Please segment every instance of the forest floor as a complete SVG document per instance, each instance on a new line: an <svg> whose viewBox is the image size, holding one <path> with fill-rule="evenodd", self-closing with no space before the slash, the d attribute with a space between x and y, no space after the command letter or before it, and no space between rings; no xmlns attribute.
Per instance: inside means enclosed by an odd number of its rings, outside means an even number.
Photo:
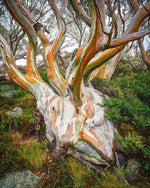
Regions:
<svg viewBox="0 0 150 188"><path fill-rule="evenodd" d="M134 92L129 90L130 82L127 77L124 84L129 87L126 89L122 89L122 80L125 76L121 77L120 73L116 72L116 77L112 79L111 86L102 81L96 80L93 82L96 88L101 89L107 88L111 97L113 98L113 111L111 106L106 100L104 103L108 108L108 112L106 115L108 119L113 119L116 124L117 124L124 135L118 138L124 143L125 148L124 155L128 160L132 158L137 159L138 162L144 158L146 162L139 165L144 165L145 170L141 172L139 179L133 180L128 186L125 182L126 178L126 171L124 166L116 170L116 166L115 164L105 171L106 177L103 177L101 173L95 171L76 159L70 156L59 156L56 152L50 153L47 147L48 142L43 134L41 136L39 127L34 128L34 120L33 113L36 109L36 101L34 97L19 87L9 82L1 82L0 89L0 102L1 100L0 110L0 178L3 178L8 172L15 171L19 169L29 169L35 174L40 177L39 187L56 187L70 188L74 187L87 188L93 188L100 187L108 188L139 187L144 188L150 187L150 183L148 175L150 163L149 159L150 151L148 147L147 132L149 124L149 120L145 113L143 112L145 120L148 121L145 127L139 127L145 132L139 135L139 129L137 126L143 121L133 117L136 117L126 110L117 111L119 105L126 104L128 102L119 102L126 99L127 93L131 96ZM150 113L149 104L150 90L147 89L149 93L140 101L147 100L142 104L133 97L135 102L145 111ZM12 117L6 115L7 111L13 110L16 106L23 110L21 117ZM150 78L148 81L149 86L139 86L134 90L138 90L139 99L141 90L138 87L150 87ZM144 148L140 145L136 146L133 144L136 142L145 146ZM142 73L146 81L150 75L146 75ZM140 152L140 154L143 158L138 159L137 152ZM142 111L139 112L136 109L137 115L142 113ZM128 107L124 106L124 108L131 108L128 104ZM142 144L141 139L145 139ZM131 109L131 111L135 111L135 109ZM132 146L128 144L132 142ZM129 131L130 133L130 140L129 137ZM127 100L131 101L131 98ZM135 106L132 103L131 106ZM126 118L130 116L130 119ZM117 99L119 99L118 103Z"/></svg>

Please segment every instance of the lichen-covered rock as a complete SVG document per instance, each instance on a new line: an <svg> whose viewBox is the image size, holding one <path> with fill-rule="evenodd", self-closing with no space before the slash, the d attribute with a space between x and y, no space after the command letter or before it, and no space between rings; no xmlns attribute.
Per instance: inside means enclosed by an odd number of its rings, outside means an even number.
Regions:
<svg viewBox="0 0 150 188"><path fill-rule="evenodd" d="M0 94L2 97L11 97L17 92L15 90L9 89L13 86L5 84L3 85L2 83L0 86L1 91Z"/></svg>
<svg viewBox="0 0 150 188"><path fill-rule="evenodd" d="M39 177L34 174L29 170L25 170L23 171L19 170L15 172L14 171L7 174L6 175L5 177L0 180L0 188L37 188L38 186L38 181Z"/></svg>
<svg viewBox="0 0 150 188"><path fill-rule="evenodd" d="M9 111L8 111L5 113L9 116L16 117L21 117L22 115L23 110L19 107L15 107L13 110Z"/></svg>
<svg viewBox="0 0 150 188"><path fill-rule="evenodd" d="M76 151L75 152L75 157L79 158L79 159L91 162L97 165L108 165L108 162L101 157L90 145L83 141L80 141L74 146Z"/></svg>
<svg viewBox="0 0 150 188"><path fill-rule="evenodd" d="M136 180L140 178L141 174L140 166L138 162L134 159L130 159L127 163L126 170L126 175L128 180L132 183Z"/></svg>

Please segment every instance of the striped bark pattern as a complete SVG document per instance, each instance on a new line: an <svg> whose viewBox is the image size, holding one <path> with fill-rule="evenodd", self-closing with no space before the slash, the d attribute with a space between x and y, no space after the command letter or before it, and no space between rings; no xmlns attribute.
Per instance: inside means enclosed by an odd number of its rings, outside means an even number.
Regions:
<svg viewBox="0 0 150 188"><path fill-rule="evenodd" d="M5 5L15 20L22 26L26 33L29 41L28 47L26 72L25 74L21 72L16 65L11 49L8 43L0 33L0 47L2 54L4 63L8 71L7 79L11 80L34 95L37 100L37 106L44 118L46 126L46 136L50 142L56 140L56 146L58 151L67 151L71 148L76 148L79 142L84 142L102 157L103 157L106 163L114 160L114 156L113 152L115 148L114 144L115 130L113 123L104 118L104 109L97 104L102 104L103 98L107 97L93 88L88 81L95 77L110 79L119 61L123 55L125 46L131 41L136 40L150 33L150 27L147 27L145 30L139 31L138 30L143 21L149 16L150 3L148 3L143 7L139 7L136 1L129 0L130 12L133 16L126 28L122 28L124 25L124 19L119 11L120 4L115 2L113 6L110 0L105 5L103 0L87 0L89 8L90 16L86 14L83 8L77 0L63 0L61 8L57 7L55 0L48 0L48 2L55 14L59 31L52 45L44 32L42 25L34 20L19 0L4 0ZM64 79L59 71L56 55L65 40L66 27L63 15L68 2L69 3L82 20L90 27L90 34L87 43L78 48L75 57L69 62L69 66L66 70L66 76ZM49 84L45 83L38 72L36 65L37 37L40 39L44 47L43 54L43 61L45 62L47 69L47 75L49 80ZM108 5L109 15L112 19L112 24L109 32L106 32L105 7ZM83 148L78 145L78 149L81 153ZM144 50L142 55L145 56Z"/></svg>

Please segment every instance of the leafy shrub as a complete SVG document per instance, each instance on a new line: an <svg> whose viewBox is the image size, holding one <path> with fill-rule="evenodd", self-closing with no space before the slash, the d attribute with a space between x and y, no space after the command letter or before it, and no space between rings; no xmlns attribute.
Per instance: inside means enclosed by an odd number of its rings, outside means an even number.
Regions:
<svg viewBox="0 0 150 188"><path fill-rule="evenodd" d="M108 87L108 89L114 91L112 92L114 96L108 99L104 99L103 103L102 107L103 106L107 107L105 114L106 119L113 119L113 121L117 122L119 121L128 122L135 126L138 129L142 128L142 131L144 131L144 134L149 134L148 128L150 125L150 115L149 117L150 111L150 73L148 72L142 72L140 69L136 68L130 71L123 76L122 77L122 72L118 73L117 74L117 75L113 77L113 79L109 82L108 83L98 79L96 79L96 82Z"/></svg>
<svg viewBox="0 0 150 188"><path fill-rule="evenodd" d="M22 122L22 118L18 117L11 118L13 117L10 116L0 116L0 131L2 132L9 131L13 128L17 128L18 125L21 120Z"/></svg>
<svg viewBox="0 0 150 188"><path fill-rule="evenodd" d="M122 167L121 167L116 170L118 175L119 175L120 178L125 178L126 177L126 173L127 171L124 167L123 165Z"/></svg>
<svg viewBox="0 0 150 188"><path fill-rule="evenodd" d="M105 117L110 120L111 119L116 122L121 120L122 121L126 121L126 122L130 121L131 123L137 127L149 127L150 125L150 115L149 117L150 111L150 107L147 105L143 103L137 98L133 98L132 100L127 98L120 99L118 98L113 97L110 99L104 99L102 107L103 106L107 106Z"/></svg>
<svg viewBox="0 0 150 188"><path fill-rule="evenodd" d="M150 141L148 138L150 131L149 127L150 127L150 72L144 72L137 67L133 69L126 65L122 65L118 67L111 81L107 83L107 82L97 79L95 81L100 84L106 87L111 91L112 97L103 100L103 104L101 106L105 107L105 118L113 121L118 124L123 132L124 137L118 136L116 137L124 144L124 152L130 156L137 158L143 166L145 170L144 174L148 174L148 170L150 169L150 165L149 161L150 159ZM123 130L120 126L124 124ZM128 69L128 71L125 70Z"/></svg>
<svg viewBox="0 0 150 188"><path fill-rule="evenodd" d="M136 154L140 151L138 150L142 150L143 152L145 145L142 143L141 138L142 140L142 136L135 134L137 133L132 133L132 135L129 131L128 136L124 137L123 137L119 135L116 136L116 139L120 141L122 141L120 142L124 145L123 150L124 148L124 152L129 153L136 153Z"/></svg>
<svg viewBox="0 0 150 188"><path fill-rule="evenodd" d="M123 137L119 135L116 136L116 139L120 141L124 146L123 149L126 154L133 156L133 155L138 159L142 166L144 170L143 173L144 175L149 176L150 162L149 163L150 155L150 146L146 144L145 145L142 141L142 136L138 135L137 134L133 132L131 135L130 131L127 136Z"/></svg>

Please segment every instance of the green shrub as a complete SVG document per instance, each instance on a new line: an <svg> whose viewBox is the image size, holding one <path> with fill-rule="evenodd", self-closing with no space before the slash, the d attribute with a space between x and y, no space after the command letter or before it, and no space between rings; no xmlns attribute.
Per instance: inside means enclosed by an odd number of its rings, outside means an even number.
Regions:
<svg viewBox="0 0 150 188"><path fill-rule="evenodd" d="M146 104L143 103L137 98L130 99L126 98L121 99L113 97L112 98L103 100L103 106L107 107L107 109L105 111L105 118L112 120L116 122L122 120L120 121L126 122L130 121L136 127L149 127L150 125L150 115L149 117L150 111L150 107Z"/></svg>
<svg viewBox="0 0 150 188"><path fill-rule="evenodd" d="M133 155L138 159L141 164L142 168L143 167L142 169L144 169L143 174L147 176L149 176L150 164L149 160L150 158L150 145L148 144L144 144L142 140L142 136L138 135L137 134L133 132L131 135L130 131L127 136L123 137L119 135L116 136L116 139L120 141L123 145L123 151L130 156L134 156Z"/></svg>
<svg viewBox="0 0 150 188"><path fill-rule="evenodd" d="M135 134L137 133L132 133L131 135L130 131L127 136L123 137L119 135L116 136L117 141L118 140L122 142L121 143L125 146L123 147L124 151L124 152L129 153L136 153L136 154L140 151L138 150L142 150L142 152L145 146L142 142L142 140L141 142L142 136Z"/></svg>
<svg viewBox="0 0 150 188"><path fill-rule="evenodd" d="M11 116L7 116L3 115L4 116L0 116L0 131L1 133L6 131L10 131L12 128L17 129L17 128L20 123L21 121L22 123L22 118L20 117L14 117L12 118Z"/></svg>
<svg viewBox="0 0 150 188"><path fill-rule="evenodd" d="M133 71L129 71L125 76L122 76L122 72L118 73L111 81L107 83L103 81L102 80L98 81L100 79L96 79L96 82L108 87L108 89L112 90L115 96L108 99L104 99L103 104L102 106L108 107L107 108L105 112L105 117L112 120L116 122L121 121L125 122L130 123L136 127L138 129L142 128L142 132L143 130L145 132L143 133L148 135L149 131L148 127L150 126L150 115L149 117L150 111L150 73L148 72L143 72L137 68L133 69L130 69Z"/></svg>
<svg viewBox="0 0 150 188"><path fill-rule="evenodd" d="M105 107L105 118L113 121L118 124L123 132L124 137L118 136L117 138L123 143L124 147L124 152L130 156L137 158L140 162L144 170L145 168L144 174L148 175L148 171L150 168L150 141L148 137L150 133L150 72L144 72L138 68L130 68L130 66L121 64L123 65L119 65L111 81L107 82L98 79L94 80L101 85L108 87L108 90L110 90L113 96L108 99L104 99L101 106ZM124 127L122 128L122 124Z"/></svg>
<svg viewBox="0 0 150 188"><path fill-rule="evenodd" d="M124 167L124 166L121 167L116 170L116 171L120 178L125 178L126 177L126 173L127 171Z"/></svg>

